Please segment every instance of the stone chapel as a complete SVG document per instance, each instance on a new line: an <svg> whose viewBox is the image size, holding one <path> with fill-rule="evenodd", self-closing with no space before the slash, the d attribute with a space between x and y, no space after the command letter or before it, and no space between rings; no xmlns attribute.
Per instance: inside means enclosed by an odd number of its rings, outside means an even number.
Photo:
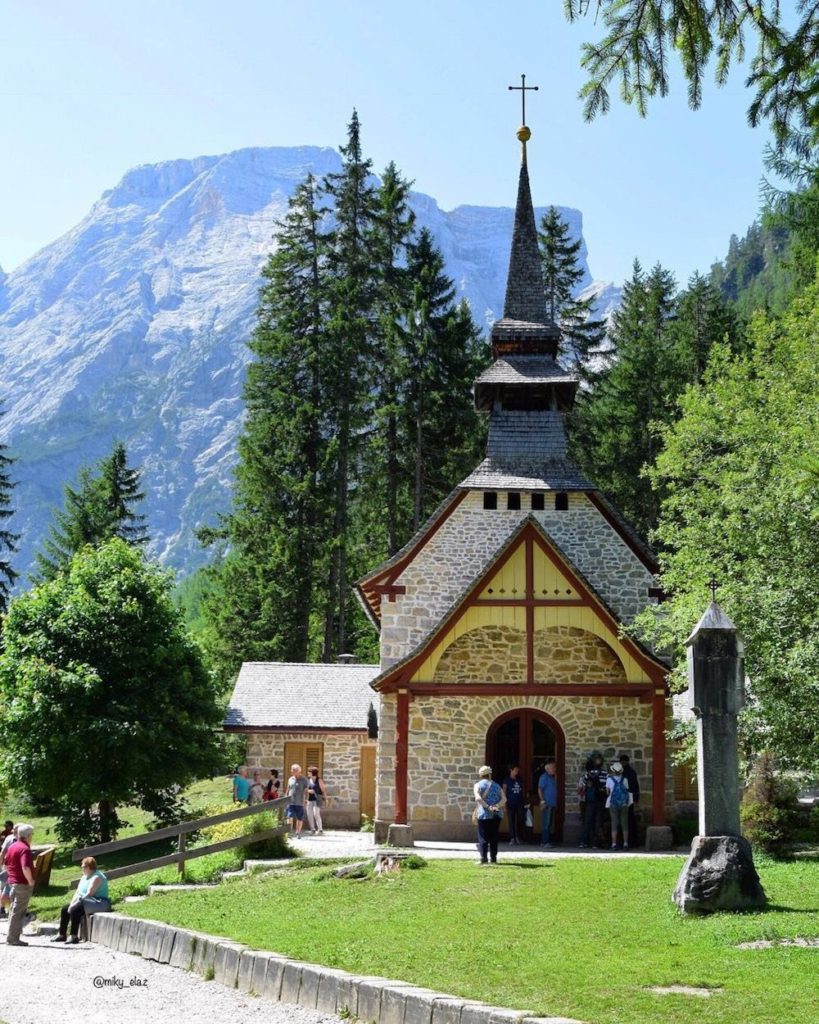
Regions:
<svg viewBox="0 0 819 1024"><path fill-rule="evenodd" d="M609 758L628 753L642 785L640 807L656 846L671 838L664 827L673 792L664 736L670 713L666 663L620 630L658 596L654 556L568 457L564 420L573 403L579 380L556 362L561 331L548 316L527 164L528 127L518 129L522 155L504 312L491 331L492 363L474 384L475 407L490 418L486 457L452 492L404 549L357 582L358 595L380 634L380 666L371 683L380 703L376 764L375 814L377 839L385 835L389 823L412 824L415 839L472 839L472 790L479 764L491 764L499 781L516 762L526 786L534 794L545 757L556 757L560 796L556 831L570 842L580 830L575 786L592 749Z"/></svg>

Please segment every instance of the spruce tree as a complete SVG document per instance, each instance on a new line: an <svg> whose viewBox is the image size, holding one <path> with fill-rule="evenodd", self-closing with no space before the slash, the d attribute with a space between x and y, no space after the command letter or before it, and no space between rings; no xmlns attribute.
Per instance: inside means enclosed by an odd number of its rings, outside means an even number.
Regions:
<svg viewBox="0 0 819 1024"><path fill-rule="evenodd" d="M6 445L0 445L0 614L4 614L7 608L10 591L18 575L12 567L10 557L17 549L18 535L4 528L3 524L13 515L14 511L11 506L11 496L14 486L9 470L14 460L6 454L8 450Z"/></svg>
<svg viewBox="0 0 819 1024"><path fill-rule="evenodd" d="M672 275L657 264L647 276L635 260L632 277L624 286L622 304L615 314L610 337L614 347L607 366L597 375L592 388L579 396L572 420L572 448L582 467L646 539L657 522L659 497L652 489L642 468L653 465L658 452L658 424L670 422L675 415L676 401L685 379L669 328L675 311L675 287Z"/></svg>
<svg viewBox="0 0 819 1024"><path fill-rule="evenodd" d="M383 486L368 487L367 491L377 499L371 527L377 528L377 520L383 518L387 553L393 555L405 541L405 518L402 514L402 468L405 440L400 431L400 416L407 373L406 353L408 341L408 301L413 287L407 261L414 229L415 217L409 206L410 182L403 178L392 161L385 169L377 195L378 206L373 235L374 259L377 265L376 321L377 333L373 356L378 370L375 381L374 433L369 446L368 469L376 481L383 480Z"/></svg>
<svg viewBox="0 0 819 1024"><path fill-rule="evenodd" d="M411 453L408 474L411 480L412 508L411 530L407 530L407 539L434 509L456 481L472 468L482 445L482 431L472 402L471 387L487 357L485 346L465 301L456 304L454 282L444 273L444 258L426 227L411 250L408 268L409 279L413 282L411 322L407 335L406 390L404 421L405 452Z"/></svg>
<svg viewBox="0 0 819 1024"><path fill-rule="evenodd" d="M687 289L678 296L673 327L674 343L686 383L699 383L703 377L711 349L715 343L724 341L733 349L738 346L740 334L737 317L719 291L708 279L698 273L694 273L689 280Z"/></svg>
<svg viewBox="0 0 819 1024"><path fill-rule="evenodd" d="M544 277L547 307L551 320L560 326L564 339L571 351L573 358L579 362L598 350L606 335L606 322L592 318L593 298L582 300L574 298L574 289L584 274L578 262L581 240L570 241L568 224L563 220L555 207L551 206L542 219L538 234Z"/></svg>
<svg viewBox="0 0 819 1024"><path fill-rule="evenodd" d="M319 653L311 641L311 619L321 582L316 578L333 543L326 515L320 513L332 501L327 478L332 441L326 426L331 420L327 405L331 371L328 354L327 317L326 238L322 229L325 213L317 204L315 180L310 176L295 191L277 237L278 245L265 264L256 328L249 344L253 357L248 367L244 391L247 415L240 440L233 509L221 532L230 553L211 570L206 604L215 663L228 676L245 660L304 660Z"/></svg>
<svg viewBox="0 0 819 1024"><path fill-rule="evenodd" d="M334 491L331 503L333 510L333 540L327 577L323 656L327 662L347 649L350 620L358 610L354 605L350 583L360 566L350 565L351 541L351 509L354 468L358 460L364 432L372 418L373 348L373 313L376 285L372 256L373 235L377 212L377 195L371 176L371 162L363 156L358 115L355 109L348 127L347 144L339 148L344 162L340 172L326 176L322 191L333 203L333 226L327 237L329 293L327 359L328 363L327 432L333 439L331 451Z"/></svg>
<svg viewBox="0 0 819 1024"><path fill-rule="evenodd" d="M87 545L95 547L114 537L119 537L133 545L141 545L147 542L144 516L135 512L133 507L145 498L140 489L140 471L128 466L126 448L121 442L117 442L111 454L98 462L95 471L87 467L80 468L77 487L66 483L64 509L55 511L49 535L43 543L43 550L36 554L37 573L35 581L51 580L66 569L74 554Z"/></svg>

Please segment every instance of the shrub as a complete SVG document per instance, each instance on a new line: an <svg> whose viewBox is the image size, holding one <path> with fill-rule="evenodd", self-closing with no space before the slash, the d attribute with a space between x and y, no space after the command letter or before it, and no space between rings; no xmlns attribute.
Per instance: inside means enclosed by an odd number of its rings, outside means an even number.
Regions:
<svg viewBox="0 0 819 1024"><path fill-rule="evenodd" d="M774 857L784 855L786 845L793 840L796 823L796 785L794 781L783 777L778 770L775 757L771 751L761 753L756 763L742 799L741 814L743 834L755 846Z"/></svg>
<svg viewBox="0 0 819 1024"><path fill-rule="evenodd" d="M361 814L361 819L360 832L365 833L370 833L374 832L374 823L372 818L365 814Z"/></svg>
<svg viewBox="0 0 819 1024"><path fill-rule="evenodd" d="M401 867L412 870L419 869L426 867L428 863L427 860L420 856L412 853L401 862Z"/></svg>
<svg viewBox="0 0 819 1024"><path fill-rule="evenodd" d="M248 836L274 828L281 824L281 815L274 811L265 811L250 817L241 818L217 824L202 830L202 840L200 845L209 845L244 836ZM245 857L272 859L296 856L288 844L285 835L280 835L238 848L237 852L243 861ZM215 815L236 808L229 805L225 807L208 809L207 815Z"/></svg>
<svg viewBox="0 0 819 1024"><path fill-rule="evenodd" d="M677 815L671 822L672 834L675 845L680 846L690 845L693 839L698 833L699 825L698 818L693 815L688 814L684 815Z"/></svg>

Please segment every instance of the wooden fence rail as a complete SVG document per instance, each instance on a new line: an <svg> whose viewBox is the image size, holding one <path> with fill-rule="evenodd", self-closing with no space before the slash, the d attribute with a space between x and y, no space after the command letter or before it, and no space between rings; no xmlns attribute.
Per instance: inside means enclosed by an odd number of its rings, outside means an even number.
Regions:
<svg viewBox="0 0 819 1024"><path fill-rule="evenodd" d="M111 880L177 863L181 874L187 860L258 842L284 834L287 830L285 824L190 850L186 849L186 836L190 833L221 823L272 811L282 811L289 801L286 796L274 801L267 801L211 816L196 819L124 839L74 850L72 860L77 863L87 856L97 857L110 853L176 837L178 842L177 851L157 858L107 870L105 874ZM78 880L71 884L72 890L78 885Z"/></svg>

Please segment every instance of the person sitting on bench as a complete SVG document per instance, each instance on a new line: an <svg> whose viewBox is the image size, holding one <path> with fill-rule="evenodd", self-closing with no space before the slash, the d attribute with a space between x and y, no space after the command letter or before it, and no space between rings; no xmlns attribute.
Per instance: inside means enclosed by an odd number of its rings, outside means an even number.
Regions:
<svg viewBox="0 0 819 1024"><path fill-rule="evenodd" d="M105 874L97 868L97 863L94 857L86 857L81 861L82 873L74 899L68 904L61 908L59 932L51 941L58 942L66 942L69 923L71 927L70 943L78 944L80 927L83 917L89 916L98 911L110 912L111 904L108 895L108 880Z"/></svg>

